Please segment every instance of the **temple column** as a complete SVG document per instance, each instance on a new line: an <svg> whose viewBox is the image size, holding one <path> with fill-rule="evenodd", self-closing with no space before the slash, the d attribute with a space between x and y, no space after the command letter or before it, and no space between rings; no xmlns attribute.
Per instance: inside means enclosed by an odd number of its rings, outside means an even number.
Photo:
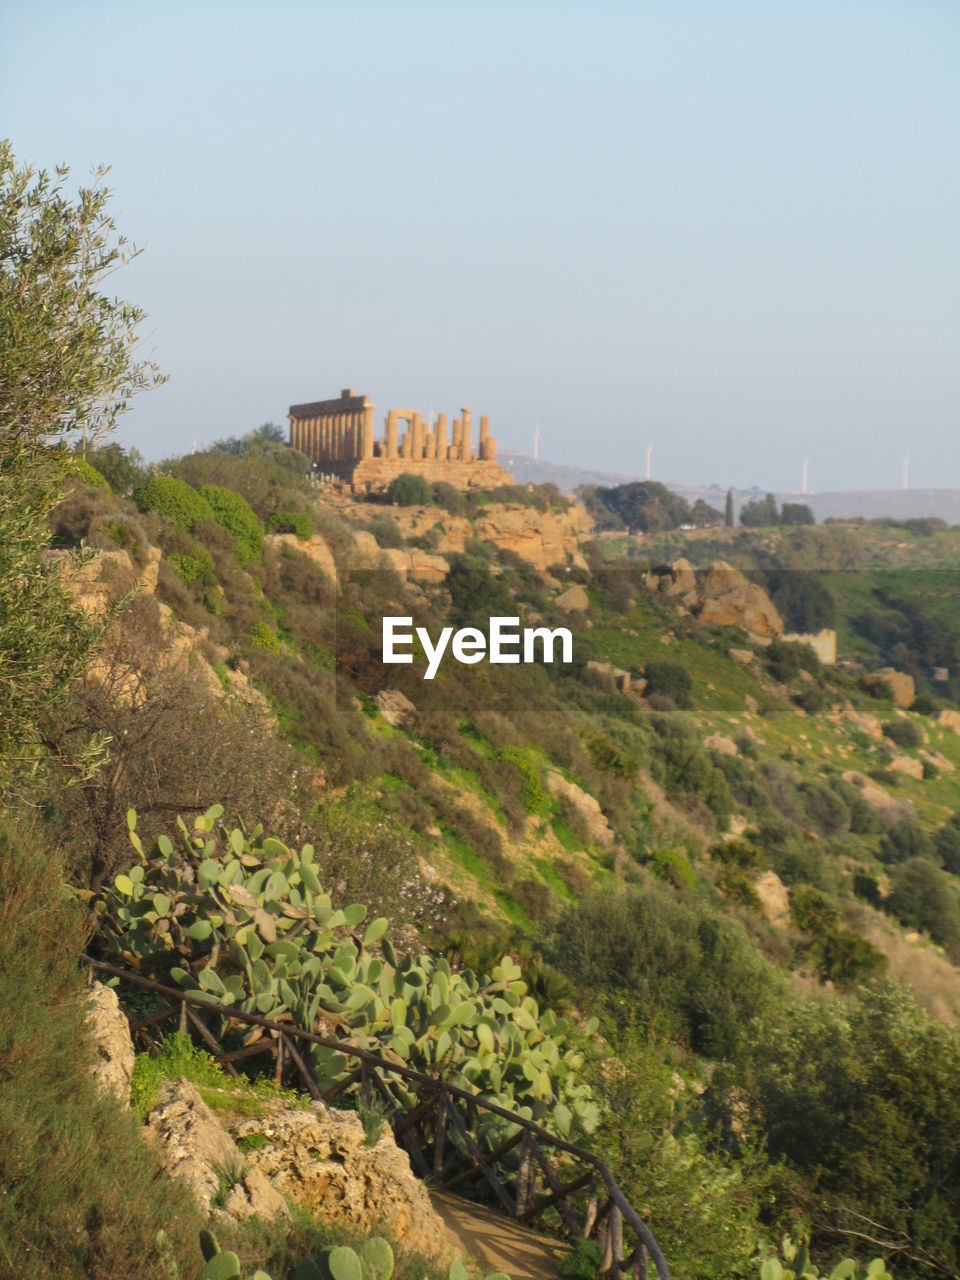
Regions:
<svg viewBox="0 0 960 1280"><path fill-rule="evenodd" d="M411 457L415 460L419 461L423 459L424 444L423 437L423 427L421 417L419 413L414 413L410 424L411 444Z"/></svg>
<svg viewBox="0 0 960 1280"><path fill-rule="evenodd" d="M396 459L398 455L398 437L397 416L395 410L390 410L387 415L386 422L386 455L388 459Z"/></svg>
<svg viewBox="0 0 960 1280"><path fill-rule="evenodd" d="M471 409L465 406L462 410L462 431L460 445L460 461L468 461L471 459L470 433L471 423Z"/></svg>
<svg viewBox="0 0 960 1280"><path fill-rule="evenodd" d="M435 456L439 459L447 459L447 418L445 413L439 413L437 420L436 429Z"/></svg>
<svg viewBox="0 0 960 1280"><path fill-rule="evenodd" d="M361 451L364 458L372 458L374 454L374 410L372 405L365 405L363 415Z"/></svg>
<svg viewBox="0 0 960 1280"><path fill-rule="evenodd" d="M462 425L460 419L454 418L452 428L452 440L448 455L451 460L459 460L461 455L462 439Z"/></svg>

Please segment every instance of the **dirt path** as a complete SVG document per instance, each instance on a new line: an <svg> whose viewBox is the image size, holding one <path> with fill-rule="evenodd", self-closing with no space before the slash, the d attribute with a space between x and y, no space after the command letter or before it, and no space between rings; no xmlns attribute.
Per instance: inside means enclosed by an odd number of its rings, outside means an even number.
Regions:
<svg viewBox="0 0 960 1280"><path fill-rule="evenodd" d="M539 1235L494 1212L447 1194L431 1192L431 1200L454 1243L479 1265L483 1272L502 1271L515 1280L557 1280L559 1260L569 1251L569 1247L560 1241Z"/></svg>

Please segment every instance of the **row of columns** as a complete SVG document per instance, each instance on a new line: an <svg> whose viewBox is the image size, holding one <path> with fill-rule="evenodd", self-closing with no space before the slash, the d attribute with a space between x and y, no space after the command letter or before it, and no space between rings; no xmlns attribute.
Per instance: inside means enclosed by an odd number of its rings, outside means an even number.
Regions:
<svg viewBox="0 0 960 1280"><path fill-rule="evenodd" d="M384 442L384 456L389 459L442 460L470 461L472 457L470 440L471 430L471 409L465 406L461 411L462 417L453 419L451 444L447 444L447 414L439 413L435 431L425 430L421 415L415 412L408 415L396 410L389 410L385 419ZM495 443L489 433L489 418L485 414L480 421L479 457L484 460L495 459ZM405 417L409 424L401 439L399 433L399 421Z"/></svg>
<svg viewBox="0 0 960 1280"><path fill-rule="evenodd" d="M291 424L291 445L317 462L353 461L374 457L374 414L372 405L361 410L347 411L332 411L309 419L294 419Z"/></svg>

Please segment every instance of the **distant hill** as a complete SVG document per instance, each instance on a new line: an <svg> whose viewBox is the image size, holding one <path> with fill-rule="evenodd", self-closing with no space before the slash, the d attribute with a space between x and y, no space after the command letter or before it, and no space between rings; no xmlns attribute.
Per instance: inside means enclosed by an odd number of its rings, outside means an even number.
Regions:
<svg viewBox="0 0 960 1280"><path fill-rule="evenodd" d="M795 493L776 494L778 501L804 502L810 506L817 520L847 517L878 518L888 516L898 519L936 517L960 525L960 489L893 489L840 491L799 495ZM615 485L643 479L641 475L612 473L535 459L528 455L500 450L500 459L520 483L553 483L564 493L572 493L581 485ZM721 509L726 490L720 486L691 486L664 481L670 489L692 502L699 498ZM736 509L763 491L754 488L743 490L734 488Z"/></svg>

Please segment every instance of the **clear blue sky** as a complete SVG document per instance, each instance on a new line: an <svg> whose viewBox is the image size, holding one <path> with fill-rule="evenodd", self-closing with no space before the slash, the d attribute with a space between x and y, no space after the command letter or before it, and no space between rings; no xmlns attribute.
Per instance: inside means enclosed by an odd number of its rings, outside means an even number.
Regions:
<svg viewBox="0 0 960 1280"><path fill-rule="evenodd" d="M654 476L672 481L796 488L807 452L812 489L895 487L908 449L912 486L960 486L960 10L959 0L568 3L219 3L0 2L0 127L20 157L40 165L70 162L75 186L95 162L110 162L120 228L147 251L116 284L149 312L148 344L171 379L122 421L121 438L154 458L284 417L288 403L336 394L348 384L373 396L380 424L388 404L488 414L501 446L527 450L539 418L544 458L635 472L652 444Z"/></svg>

